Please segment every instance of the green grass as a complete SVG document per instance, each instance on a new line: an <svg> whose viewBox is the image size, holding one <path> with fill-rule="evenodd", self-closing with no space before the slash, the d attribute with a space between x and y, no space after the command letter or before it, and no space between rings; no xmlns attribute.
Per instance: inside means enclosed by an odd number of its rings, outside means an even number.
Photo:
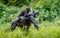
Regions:
<svg viewBox="0 0 60 38"><path fill-rule="evenodd" d="M0 26L0 38L60 38L60 30L59 23L55 23L58 21L54 22L50 22L44 21L40 24L39 23L40 29L39 27L39 31L35 29L33 25L32 24L29 30L30 30L30 31L28 35L26 36L25 37L25 32L21 31L20 28L17 27L13 32L8 31L10 32L6 31L5 30L9 28L11 24L10 23L4 24Z"/></svg>

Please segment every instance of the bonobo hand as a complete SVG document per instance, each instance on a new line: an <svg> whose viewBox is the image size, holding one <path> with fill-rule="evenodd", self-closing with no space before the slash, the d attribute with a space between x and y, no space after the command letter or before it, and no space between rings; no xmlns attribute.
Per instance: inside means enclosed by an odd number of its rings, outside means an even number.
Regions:
<svg viewBox="0 0 60 38"><path fill-rule="evenodd" d="M40 27L40 26L38 23L37 28L38 31Z"/></svg>
<svg viewBox="0 0 60 38"><path fill-rule="evenodd" d="M32 23L33 23L35 28L38 30L39 30L39 28L38 24L33 16L30 16L30 19Z"/></svg>
<svg viewBox="0 0 60 38"><path fill-rule="evenodd" d="M39 29L39 25L35 25L35 27L38 31Z"/></svg>

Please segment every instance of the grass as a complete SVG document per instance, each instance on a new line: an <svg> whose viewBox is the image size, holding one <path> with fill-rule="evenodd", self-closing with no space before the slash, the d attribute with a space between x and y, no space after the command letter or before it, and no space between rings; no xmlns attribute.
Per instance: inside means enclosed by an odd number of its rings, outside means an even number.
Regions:
<svg viewBox="0 0 60 38"><path fill-rule="evenodd" d="M59 23L51 22L44 21L44 23L43 21L40 25L39 23L40 29L39 27L40 30L39 31L35 29L33 25L32 24L29 30L30 30L30 31L28 35L26 36L25 37L25 32L23 32L20 30L21 29L17 27L13 32L4 31L9 28L11 24L10 23L4 24L0 26L0 38L60 38L60 30Z"/></svg>

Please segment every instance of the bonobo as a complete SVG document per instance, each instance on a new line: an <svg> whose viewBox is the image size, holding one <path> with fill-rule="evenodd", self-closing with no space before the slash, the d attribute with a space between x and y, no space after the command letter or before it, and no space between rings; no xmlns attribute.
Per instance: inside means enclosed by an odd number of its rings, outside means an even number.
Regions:
<svg viewBox="0 0 60 38"><path fill-rule="evenodd" d="M34 10L32 14L28 14L25 16L21 16L19 22L15 22L18 20L13 21L13 22L10 29L13 30L17 27L16 26L20 27L22 30L23 28L27 31L25 32L28 32L29 28L31 25L29 24L33 23L36 29L39 30L39 28L38 24L35 19L37 16L38 14L39 16L39 13L36 9L35 12ZM26 25L26 29L25 27ZM21 17L22 17L22 18L21 19Z"/></svg>

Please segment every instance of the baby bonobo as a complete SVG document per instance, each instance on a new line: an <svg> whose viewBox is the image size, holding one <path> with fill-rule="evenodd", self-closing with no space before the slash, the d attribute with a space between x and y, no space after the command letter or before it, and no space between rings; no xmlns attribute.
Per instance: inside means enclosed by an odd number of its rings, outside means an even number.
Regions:
<svg viewBox="0 0 60 38"><path fill-rule="evenodd" d="M30 10L30 7L26 7L26 9L21 12L18 16L18 18L21 16L27 16L25 15L29 14Z"/></svg>

